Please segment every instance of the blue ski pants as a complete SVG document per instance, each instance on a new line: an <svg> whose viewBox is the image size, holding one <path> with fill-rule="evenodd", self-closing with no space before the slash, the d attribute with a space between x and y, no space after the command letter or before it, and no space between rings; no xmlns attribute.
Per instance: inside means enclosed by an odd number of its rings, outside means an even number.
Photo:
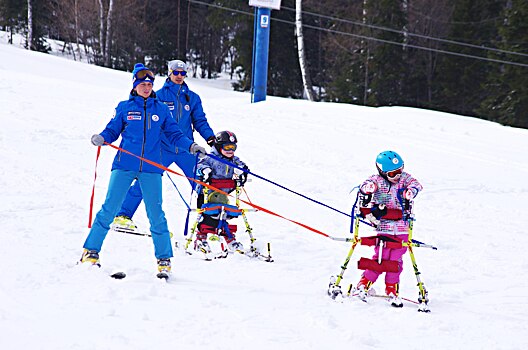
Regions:
<svg viewBox="0 0 528 350"><path fill-rule="evenodd" d="M163 165L168 168L173 162L180 168L187 177L191 178L195 178L195 170L197 161L197 157L186 152L176 153L171 153L163 152ZM137 180L130 188L118 213L117 216L126 216L132 219L143 198L143 191ZM190 180L189 181L194 191L196 183Z"/></svg>
<svg viewBox="0 0 528 350"><path fill-rule="evenodd" d="M165 258L171 258L173 255L169 232L164 212L162 208L162 187L161 174L155 173L148 173L135 171L113 170L111 176L105 201L100 211L97 213L91 229L83 247L90 250L100 251L104 240L117 213L134 179L138 185L143 190L146 210L150 225L150 229L154 245L156 259Z"/></svg>

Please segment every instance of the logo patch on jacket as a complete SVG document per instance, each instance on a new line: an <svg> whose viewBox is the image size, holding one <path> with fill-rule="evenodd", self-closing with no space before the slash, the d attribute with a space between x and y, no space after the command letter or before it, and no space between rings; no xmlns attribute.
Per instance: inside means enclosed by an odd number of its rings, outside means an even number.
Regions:
<svg viewBox="0 0 528 350"><path fill-rule="evenodd" d="M168 106L170 110L174 110L174 102L172 101L164 101L164 103Z"/></svg>
<svg viewBox="0 0 528 350"><path fill-rule="evenodd" d="M159 116L157 115L152 115L152 120L155 122L159 121Z"/></svg>
<svg viewBox="0 0 528 350"><path fill-rule="evenodd" d="M142 113L138 111L129 111L127 116L127 120L141 120L142 118Z"/></svg>
<svg viewBox="0 0 528 350"><path fill-rule="evenodd" d="M184 107L185 110L188 111L190 110L190 107L187 103Z"/></svg>

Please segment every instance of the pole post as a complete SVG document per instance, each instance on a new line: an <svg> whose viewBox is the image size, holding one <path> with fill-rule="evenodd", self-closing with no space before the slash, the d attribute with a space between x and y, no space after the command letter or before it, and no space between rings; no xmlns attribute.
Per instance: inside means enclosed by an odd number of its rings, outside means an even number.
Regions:
<svg viewBox="0 0 528 350"><path fill-rule="evenodd" d="M253 63L251 95L252 101L250 102L254 103L266 100L267 88L267 78L268 66L269 48L270 24L271 9L267 8L258 7L256 11L255 22L255 28L253 56Z"/></svg>

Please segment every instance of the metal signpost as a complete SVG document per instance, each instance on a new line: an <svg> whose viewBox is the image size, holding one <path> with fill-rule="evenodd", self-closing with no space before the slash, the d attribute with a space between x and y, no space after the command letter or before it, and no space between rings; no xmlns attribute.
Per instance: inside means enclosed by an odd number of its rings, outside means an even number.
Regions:
<svg viewBox="0 0 528 350"><path fill-rule="evenodd" d="M252 68L251 89L251 103L266 101L269 46L270 22L271 9L279 10L280 6L281 0L249 0L249 6L255 6L254 31Z"/></svg>

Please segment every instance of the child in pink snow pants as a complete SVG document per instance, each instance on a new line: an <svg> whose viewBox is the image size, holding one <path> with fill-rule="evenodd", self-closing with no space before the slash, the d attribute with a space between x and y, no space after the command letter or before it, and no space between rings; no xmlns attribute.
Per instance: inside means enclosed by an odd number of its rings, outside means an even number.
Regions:
<svg viewBox="0 0 528 350"><path fill-rule="evenodd" d="M423 187L419 182L408 173L403 171L404 165L403 159L394 151L383 151L376 157L376 165L379 174L371 176L360 185L360 192L363 198L361 213L375 226L378 237L385 236L389 242L393 240L407 242L409 234L409 222L402 218L402 203L413 199ZM401 300L398 295L398 288L401 271L403 270L403 262L402 258L408 247L395 248L385 247L382 251L382 259L397 262L397 272L385 272L385 292L394 303L401 305ZM368 269L363 274L357 286L357 290L365 295L369 288L378 278L382 272ZM378 260L380 248L377 244L372 260Z"/></svg>

